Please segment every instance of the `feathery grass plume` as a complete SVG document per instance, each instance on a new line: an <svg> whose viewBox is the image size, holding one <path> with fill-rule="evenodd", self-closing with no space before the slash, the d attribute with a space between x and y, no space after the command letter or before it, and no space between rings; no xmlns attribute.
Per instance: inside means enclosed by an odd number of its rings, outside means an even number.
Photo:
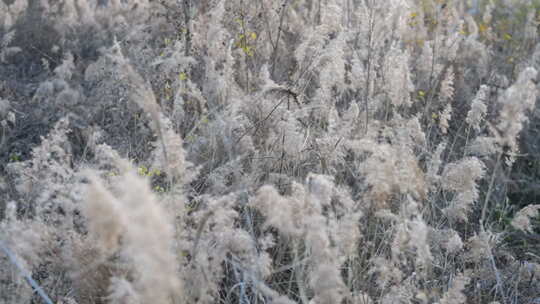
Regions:
<svg viewBox="0 0 540 304"><path fill-rule="evenodd" d="M515 83L510 87L500 96L498 101L502 107L499 116L499 121L497 127L502 136L502 141L501 145L508 145L512 151L518 151L518 146L517 139L519 134L523 127L523 125L527 120L526 112L533 109L536 101L537 91L535 84L533 82L536 78L537 72L534 68L528 67L520 73Z"/></svg>
<svg viewBox="0 0 540 304"><path fill-rule="evenodd" d="M9 6L4 2L0 2L0 20L2 20L2 23L0 23L0 28L4 31L6 31L10 29L14 22L10 12L9 11Z"/></svg>
<svg viewBox="0 0 540 304"><path fill-rule="evenodd" d="M434 188L439 182L441 177L439 172L443 164L442 155L446 148L447 142L443 141L437 145L437 147L432 154L427 167L426 180L429 184L430 190Z"/></svg>
<svg viewBox="0 0 540 304"><path fill-rule="evenodd" d="M417 273L425 276L428 274L421 272L427 271L431 264L433 257L428 242L428 236L429 228L425 221L419 216L409 222L409 234L410 234L408 247L413 249L416 255L415 260L415 264Z"/></svg>
<svg viewBox="0 0 540 304"><path fill-rule="evenodd" d="M325 176L310 174L307 178L307 186L308 190L306 200L306 215L304 224L305 230L305 242L312 258L312 269L309 273L310 279L309 283L314 295L312 302L320 304L327 304L340 302L344 295L345 287L339 269L339 261L336 250L331 243L325 223L326 220L322 213L324 207L330 204L333 186L330 180Z"/></svg>
<svg viewBox="0 0 540 304"><path fill-rule="evenodd" d="M452 67L448 68L442 81L440 86L439 97L439 101L442 105L446 104L443 111L439 115L439 127L443 135L447 134L451 118L452 108L452 103L454 95L454 81L455 75Z"/></svg>
<svg viewBox="0 0 540 304"><path fill-rule="evenodd" d="M8 5L9 2L5 2L0 5L0 17L3 13L5 18L0 20L4 20L3 24L0 24L0 26L3 26L6 31L10 29L26 11L29 5L29 0L14 0Z"/></svg>
<svg viewBox="0 0 540 304"><path fill-rule="evenodd" d="M465 252L465 258L475 262L479 262L488 259L492 255L491 251L500 240L500 235L495 234L489 231L484 231L469 238L466 243L467 250Z"/></svg>
<svg viewBox="0 0 540 304"><path fill-rule="evenodd" d="M366 182L370 186L369 195L372 199L372 203L377 209L382 208L388 204L388 199L395 193L406 194L410 194L417 198L421 198L425 197L425 186L424 175L417 162L412 149L404 145L397 145L381 144L368 140L361 140L357 146L370 154L365 161L361 163L359 169L366 178Z"/></svg>
<svg viewBox="0 0 540 304"><path fill-rule="evenodd" d="M107 296L110 285L110 278L116 274L124 274L127 270L126 264L119 259L118 251L108 251L103 246L103 240L99 239L85 230L86 235L82 235L75 233L69 233L69 246L65 246L61 253L61 263L67 265L65 266L69 281L68 286L78 292L72 296L81 303L85 303L94 301L93 299ZM82 215L84 217L85 210L81 207ZM114 244L116 248L120 248L119 244ZM85 224L89 223L86 220Z"/></svg>
<svg viewBox="0 0 540 304"><path fill-rule="evenodd" d="M454 192L454 197L448 206L443 209L443 211L449 218L466 222L468 219L468 215L477 199L479 195L477 185L477 180L481 179L485 173L485 166L481 161L474 157L469 157L450 164L446 165L443 172L441 182L442 188L445 190Z"/></svg>
<svg viewBox="0 0 540 304"><path fill-rule="evenodd" d="M209 102L209 109L226 106L234 106L234 103L230 103L230 99L240 96L240 89L233 76L236 72L234 67L235 61L232 51L234 44L234 34L229 32L224 24L227 24L228 10L226 7L227 1L218 1L208 14L209 20L208 24L204 24L200 29L207 29L204 38L201 34L201 39L194 39L194 44L197 45L209 55L203 58L205 64L204 77L205 81L208 85L203 86L202 92Z"/></svg>
<svg viewBox="0 0 540 304"><path fill-rule="evenodd" d="M446 58L452 60L462 55L457 53L461 51L462 42L466 38L454 29L459 27L459 23L458 19L461 17L456 16L450 17L446 16L445 20L440 23L446 23L446 29L447 33L443 37L442 45L437 49L440 54L440 58Z"/></svg>
<svg viewBox="0 0 540 304"><path fill-rule="evenodd" d="M13 113L9 111L11 107L9 100L5 99L4 99L0 97L0 124L2 128L6 128L7 126L7 121L10 121L9 117L9 113ZM5 132L3 132L1 138L0 143L3 143L5 138ZM15 123L15 120L10 122Z"/></svg>
<svg viewBox="0 0 540 304"><path fill-rule="evenodd" d="M323 65L319 71L320 84L323 91L331 97L331 89L335 88L338 94L343 92L345 88L345 70L346 62L347 36L343 31L336 33L337 37L329 41L322 54L321 55L321 64Z"/></svg>
<svg viewBox="0 0 540 304"><path fill-rule="evenodd" d="M410 259L414 261L417 273L425 275L423 272L427 270L430 263L433 259L428 242L428 234L429 230L427 225L419 215L419 204L408 194L406 200L401 203L399 215L395 216L392 229L393 234L390 248L393 265L400 265L402 260ZM379 216L384 215L379 212ZM392 217L385 216L391 219Z"/></svg>
<svg viewBox="0 0 540 304"><path fill-rule="evenodd" d="M154 151L156 166L167 172L169 177L174 180L185 177L185 163L182 137L174 132L172 125L169 119L164 116L152 90L144 79L134 70L129 62L123 55L119 44L115 43L108 55L118 66L120 74L132 87L132 98L144 111L150 115L153 126L153 130L159 139Z"/></svg>
<svg viewBox="0 0 540 304"><path fill-rule="evenodd" d="M354 304L373 304L375 303L370 296L366 293L358 291L354 291L351 297L351 302Z"/></svg>
<svg viewBox="0 0 540 304"><path fill-rule="evenodd" d="M110 304L139 304L146 303L141 300L141 297L130 282L123 278L113 277L110 280L110 284L108 294L106 298Z"/></svg>
<svg viewBox="0 0 540 304"><path fill-rule="evenodd" d="M467 297L464 293L465 288L470 282L470 278L463 274L459 274L453 279L451 283L451 287L445 293L439 303L442 304L463 304L467 302Z"/></svg>
<svg viewBox="0 0 540 304"><path fill-rule="evenodd" d="M0 272L0 303L30 303L34 292L31 286L21 271L28 272L30 276L35 275L34 271L45 259L45 251L50 230L48 227L37 221L23 220L18 219L16 202L11 201L6 204L5 217L0 223L0 246L5 247L0 250L0 267L3 271ZM12 257L6 255L6 254L14 255ZM6 252L6 247L9 252Z"/></svg>
<svg viewBox="0 0 540 304"><path fill-rule="evenodd" d="M304 187L298 184L293 184L293 194L289 197L281 197L273 187L267 186L261 188L255 202L255 206L260 209L267 218L268 223L272 223L281 233L294 238L298 238L305 243L307 253L310 257L310 267L307 273L309 280L309 286L314 295L312 300L316 303L333 303L338 302L344 297L345 287L339 269L340 264L339 251L333 244L330 230L333 226L328 226L328 220L322 212L330 206L334 191L333 182L326 176L313 174L309 174ZM289 210L289 214L283 213L283 209ZM303 280L300 276L297 280Z"/></svg>
<svg viewBox="0 0 540 304"><path fill-rule="evenodd" d="M409 65L410 56L409 52L401 50L397 45L393 45L385 58L384 68L386 81L385 84L385 91L388 92L391 103L396 107L403 106L408 107L412 105L411 94L415 89L411 76Z"/></svg>
<svg viewBox="0 0 540 304"><path fill-rule="evenodd" d="M344 296L345 286L342 280L338 265L334 265L333 263L322 263L321 259L314 263L321 263L314 267L310 274L310 285L315 295L311 301L318 304L328 304L335 303L335 301L341 302ZM313 251L316 248L312 248Z"/></svg>
<svg viewBox="0 0 540 304"><path fill-rule="evenodd" d="M420 121L420 117L421 116L417 115L413 117L404 121L403 123L403 127L398 127L395 131L399 141L404 145L410 148L414 151L426 145L426 135L422 128ZM398 115L396 115L396 121L400 120Z"/></svg>
<svg viewBox="0 0 540 304"><path fill-rule="evenodd" d="M269 227L279 228L281 233L293 237L299 237L303 234L301 221L303 206L302 202L293 198L289 199L282 197L274 187L267 185L265 185L258 190L255 199L255 207L262 212L265 217L264 226ZM293 191L303 191L301 185L293 182Z"/></svg>
<svg viewBox="0 0 540 304"><path fill-rule="evenodd" d="M466 148L466 153L467 155L479 157L479 158L486 157L493 155L499 151L500 151L500 147L499 140L495 137L477 136Z"/></svg>
<svg viewBox="0 0 540 304"><path fill-rule="evenodd" d="M472 33L468 36L460 34L463 43L461 43L460 53L457 57L461 56L460 60L467 62L475 62L475 68L469 79L473 81L478 81L478 80L489 76L490 68L490 59L489 48L484 44L482 40L477 40Z"/></svg>
<svg viewBox="0 0 540 304"><path fill-rule="evenodd" d="M380 256L376 256L370 259L370 267L367 274L375 275L375 282L380 290L384 290L391 285L397 284L402 281L405 275L393 261L387 259Z"/></svg>
<svg viewBox="0 0 540 304"><path fill-rule="evenodd" d="M359 243L362 236L359 227L359 222L364 215L358 203L352 199L348 191L340 187L336 187L335 192L336 198L339 203L333 205L334 214L330 216L329 225L330 234L339 250L340 263L345 263L347 259L352 258L356 256Z"/></svg>
<svg viewBox="0 0 540 304"><path fill-rule="evenodd" d="M129 261L132 268L135 272L135 276L132 281L133 288L140 297L142 303L168 303L171 296L180 297L182 293L182 288L177 276L178 269L175 257L171 251L174 238L174 232L165 212L143 178L138 176L126 161L119 165L125 168L125 172L117 182L115 186L118 195L113 195L100 184L99 179L90 177L93 181L88 190L88 205L85 209L92 232L99 233L98 237L104 246L113 247L118 246L122 257ZM103 212L112 212L113 214L99 214ZM108 226L112 230L105 230Z"/></svg>
<svg viewBox="0 0 540 304"><path fill-rule="evenodd" d="M380 304L406 303L410 303L415 297L415 293L417 289L414 282L409 277L399 284L390 287L389 290L385 291L381 297Z"/></svg>
<svg viewBox="0 0 540 304"><path fill-rule="evenodd" d="M416 62L416 67L419 73L417 77L421 77L419 78L420 84L428 85L430 80L430 76L433 77L433 75L439 75L443 70L443 65L439 61L433 49L439 46L434 46L435 42L433 41L425 41L423 44L421 54L417 57Z"/></svg>
<svg viewBox="0 0 540 304"><path fill-rule="evenodd" d="M362 92L363 90L367 91L368 88L364 87L366 83L367 77L367 72L364 66L362 59L358 56L354 56L351 60L350 65L351 63L351 68L349 74L347 75L351 80L350 89L355 90Z"/></svg>
<svg viewBox="0 0 540 304"><path fill-rule="evenodd" d="M430 227L429 235L430 245L432 249L433 254L435 263L442 261L448 261L448 257L456 256L456 257L460 256L458 254L462 253L464 248L464 243L458 232L453 229L436 229Z"/></svg>
<svg viewBox="0 0 540 304"><path fill-rule="evenodd" d="M119 189L122 194L119 198L124 204L124 208L129 225L128 229L123 236L124 245L123 252L133 263L135 268L140 276L135 282L135 288L140 292L143 302L168 303L171 295L181 296L182 288L177 276L177 265L175 255L171 252L174 240L174 231L166 212L160 205L155 195L146 181L131 170L124 177L120 182Z"/></svg>
<svg viewBox="0 0 540 304"><path fill-rule="evenodd" d="M28 220L28 224L40 225L32 228L27 227L28 231L34 231L43 241L43 249L48 249L39 256L41 262L40 267L30 267L28 271L38 271L49 274L45 277L39 277L38 281L46 290L54 286L54 293L49 294L53 297L64 292L73 285L65 274L70 266L66 261L71 259L70 250L80 237L77 231L83 227L82 221L78 214L79 210L77 203L80 199L80 182L72 166L73 160L73 153L69 134L69 119L60 119L46 137L42 137L40 144L32 149L31 156L28 160L13 162L6 166L6 171L13 175L13 181L17 183L12 191L17 199L17 217ZM34 251L27 248L28 254ZM19 233L19 238L24 235ZM15 223L9 223L15 227Z"/></svg>
<svg viewBox="0 0 540 304"><path fill-rule="evenodd" d="M301 41L294 51L294 56L297 62L298 62L299 68L296 72L299 75L293 75L293 79L303 79L302 74L304 69L311 70L318 65L320 59L320 55L322 51L327 40L319 27L315 28L311 27L306 27L302 33L303 38L299 41Z"/></svg>
<svg viewBox="0 0 540 304"><path fill-rule="evenodd" d="M452 67L450 67L446 72L440 86L439 97L440 102L444 104L448 102L448 103L452 102L454 95L454 81L455 75Z"/></svg>
<svg viewBox="0 0 540 304"><path fill-rule="evenodd" d="M223 26L222 22L226 14L225 5L225 1L215 1L215 3L205 14L201 14L197 20L194 20L194 29L199 29L198 33L195 34L193 41L194 46L202 48L206 47L209 55L211 55L204 59L212 61L217 58L221 58L226 47L223 43L227 41L230 37L226 27Z"/></svg>
<svg viewBox="0 0 540 304"><path fill-rule="evenodd" d="M282 118L275 122L274 127L271 127L271 134L269 134L268 139L269 144L281 138L282 151L285 152L286 156L295 157L301 157L302 150L305 149L306 136L302 131L302 127L296 118L299 115L292 112L287 111L282 113L280 113Z"/></svg>
<svg viewBox="0 0 540 304"><path fill-rule="evenodd" d="M445 135L448 133L449 123L451 119L452 107L453 106L449 103L448 102L444 109L440 114L439 112L439 127L441 131L442 134Z"/></svg>
<svg viewBox="0 0 540 304"><path fill-rule="evenodd" d="M118 69L118 74L121 79L125 80L127 84L131 86L131 97L133 101L151 117L154 125L154 130L158 135L160 131L159 118L160 109L153 92L149 87L146 82L140 74L136 72L130 63L128 58L124 57L121 45L115 38L114 44L112 46L108 51L106 55Z"/></svg>
<svg viewBox="0 0 540 304"><path fill-rule="evenodd" d="M195 174L190 174L186 169L189 163L185 159L182 137L174 131L171 121L162 114L160 113L159 117L160 121L159 125L161 126L161 140L164 144L159 143L161 142L154 143L155 148L153 152L153 166L154 168L168 172L174 180L178 180L184 183L189 183L191 181Z"/></svg>
<svg viewBox="0 0 540 304"><path fill-rule="evenodd" d="M83 213L89 220L87 225L90 236L98 242L97 248L105 251L105 254L111 254L118 250L121 245L120 241L122 236L129 225L126 215L122 212L125 206L109 192L102 183L97 175L89 172L87 175L90 181L86 193L85 202L82 208Z"/></svg>
<svg viewBox="0 0 540 304"><path fill-rule="evenodd" d="M73 71L75 70L74 58L72 54L71 53L67 53L61 65L60 65L54 70L54 74L60 79L67 81L71 79L73 75Z"/></svg>
<svg viewBox="0 0 540 304"><path fill-rule="evenodd" d="M224 282L234 281L230 287L243 285L256 288L256 296L264 294L271 289L260 290L259 281L262 281L270 275L272 270L272 262L265 250L267 245L259 244L251 233L241 228L236 228L238 221L243 220L251 221L251 219L241 219L239 213L235 209L238 203L238 195L230 194L218 197L201 196L198 209L187 219L187 223L194 222L196 226L196 231L187 231L183 233L188 241L184 242L179 245L181 252L184 252L185 263L182 267L182 277L185 283L185 293L186 301L190 301L202 303L214 303L219 296L220 288ZM234 279L225 275L229 267L233 267L235 274Z"/></svg>
<svg viewBox="0 0 540 304"><path fill-rule="evenodd" d="M511 223L512 226L517 229L528 232L532 232L533 228L531 223L531 219L539 215L540 213L540 205L530 205L525 207L518 211L512 220Z"/></svg>
<svg viewBox="0 0 540 304"><path fill-rule="evenodd" d="M448 253L451 254L455 254L459 252L463 249L463 243L461 238L458 233L454 230L450 230L449 233L451 236L447 238L448 239L444 242L443 246Z"/></svg>
<svg viewBox="0 0 540 304"><path fill-rule="evenodd" d="M1 36L0 45L0 62L5 63L7 63L7 59L11 56L16 54L17 53L22 51L23 50L19 47L10 46L11 42L12 43L15 36L15 30L5 33L2 38Z"/></svg>
<svg viewBox="0 0 540 304"><path fill-rule="evenodd" d="M324 3L320 10L320 23L322 27L325 27L328 32L340 32L342 29L342 13L343 15L342 5L339 1L331 0Z"/></svg>
<svg viewBox="0 0 540 304"><path fill-rule="evenodd" d="M72 147L69 138L70 131L68 118L61 118L47 136L41 138L41 143L32 149L30 159L7 164L6 171L14 175L16 193L22 198L27 199L33 203L25 205L23 213L36 216L36 220L44 223L53 225L58 228L62 227L67 230L73 229L73 214L75 210L75 202L73 198L78 194L74 188L76 183L74 170L70 165L73 159Z"/></svg>
<svg viewBox="0 0 540 304"><path fill-rule="evenodd" d="M486 102L488 97L489 91L489 87L483 84L477 92L476 95L471 104L471 107L467 114L466 121L474 130L478 132L480 130L480 126L486 114L487 110Z"/></svg>
<svg viewBox="0 0 540 304"><path fill-rule="evenodd" d="M65 296L58 300L57 304L78 304L78 303L74 298L67 296Z"/></svg>

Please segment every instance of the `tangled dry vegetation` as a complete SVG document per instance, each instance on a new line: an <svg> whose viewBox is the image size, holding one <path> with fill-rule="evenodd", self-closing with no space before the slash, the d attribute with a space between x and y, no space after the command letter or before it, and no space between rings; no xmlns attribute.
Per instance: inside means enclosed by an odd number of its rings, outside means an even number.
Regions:
<svg viewBox="0 0 540 304"><path fill-rule="evenodd" d="M540 8L539 0L318 0L0 0L0 303L111 303L115 304L232 303L368 304L413 303L461 304L466 303L540 303L540 244L539 224L540 136L539 132Z"/></svg>

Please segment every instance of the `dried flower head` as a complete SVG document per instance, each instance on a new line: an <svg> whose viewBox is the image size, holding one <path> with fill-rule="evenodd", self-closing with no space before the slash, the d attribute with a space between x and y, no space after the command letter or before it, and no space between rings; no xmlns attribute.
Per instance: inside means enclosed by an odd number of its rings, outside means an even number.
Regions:
<svg viewBox="0 0 540 304"><path fill-rule="evenodd" d="M532 232L533 226L532 228L531 219L539 215L540 213L540 205L530 205L525 207L517 212L511 223L512 226L517 229L528 232Z"/></svg>

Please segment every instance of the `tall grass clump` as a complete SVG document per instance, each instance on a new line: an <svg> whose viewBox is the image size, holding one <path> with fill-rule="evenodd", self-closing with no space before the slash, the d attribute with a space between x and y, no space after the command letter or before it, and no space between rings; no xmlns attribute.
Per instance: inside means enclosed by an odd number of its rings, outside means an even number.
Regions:
<svg viewBox="0 0 540 304"><path fill-rule="evenodd" d="M540 300L539 137L540 3L536 0L503 1L417 0L300 0L296 1L192 0L87 0L1 0L0 9L0 270L0 303L168 303L299 303L303 304L346 303L536 303Z"/></svg>

